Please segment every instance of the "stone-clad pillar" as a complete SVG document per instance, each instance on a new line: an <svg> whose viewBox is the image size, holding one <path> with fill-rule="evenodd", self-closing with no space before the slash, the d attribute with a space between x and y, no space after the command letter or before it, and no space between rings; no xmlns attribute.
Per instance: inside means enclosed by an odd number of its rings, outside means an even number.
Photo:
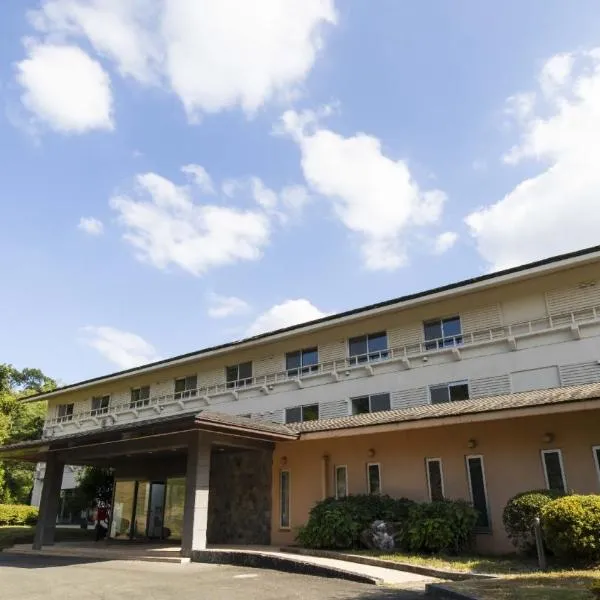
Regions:
<svg viewBox="0 0 600 600"><path fill-rule="evenodd" d="M43 545L52 545L54 542L57 516L60 498L60 493L62 484L64 465L57 460L56 456L52 454L48 454L40 501L39 514L34 536L33 549L37 550L41 549Z"/></svg>
<svg viewBox="0 0 600 600"><path fill-rule="evenodd" d="M200 432L193 432L189 439L186 476L186 486L183 521L182 542L181 556L190 558L193 551L206 549L208 510L210 479L211 445Z"/></svg>

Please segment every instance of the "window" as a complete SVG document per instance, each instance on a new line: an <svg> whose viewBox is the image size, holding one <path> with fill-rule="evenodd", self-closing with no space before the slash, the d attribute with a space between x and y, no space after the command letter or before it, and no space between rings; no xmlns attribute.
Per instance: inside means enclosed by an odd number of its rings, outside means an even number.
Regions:
<svg viewBox="0 0 600 600"><path fill-rule="evenodd" d="M469 399L469 388L467 382L452 382L454 383L441 384L430 386L430 394L431 404L435 404L465 400Z"/></svg>
<svg viewBox="0 0 600 600"><path fill-rule="evenodd" d="M562 456L562 451L555 449L557 450L542 450L542 458L546 487L551 490L563 493L566 493L566 484Z"/></svg>
<svg viewBox="0 0 600 600"><path fill-rule="evenodd" d="M293 423L318 420L319 416L319 404L314 404L310 405L307 405L285 409L285 423Z"/></svg>
<svg viewBox="0 0 600 600"><path fill-rule="evenodd" d="M426 458L426 467L428 490L430 501L440 501L444 499L444 491L443 478L442 463L441 459L435 458Z"/></svg>
<svg viewBox="0 0 600 600"><path fill-rule="evenodd" d="M466 461L468 480L471 500L474 508L478 511L478 519L476 525L479 529L489 530L490 526L486 485L483 458L482 456L471 455L466 457Z"/></svg>
<svg viewBox="0 0 600 600"><path fill-rule="evenodd" d="M425 350L433 350L460 345L464 342L461 333L461 324L459 315L447 318L424 322Z"/></svg>
<svg viewBox="0 0 600 600"><path fill-rule="evenodd" d="M74 404L70 403L71 404L62 404L58 405L57 409L57 413L59 422L64 422L71 421L73 416Z"/></svg>
<svg viewBox="0 0 600 600"><path fill-rule="evenodd" d="M148 406L150 401L150 386L141 386L143 387L135 388L131 389L131 393L130 408L139 408L143 406Z"/></svg>
<svg viewBox="0 0 600 600"><path fill-rule="evenodd" d="M380 465L377 463L368 463L367 466L367 490L368 494L377 494L381 493L381 486Z"/></svg>
<svg viewBox="0 0 600 600"><path fill-rule="evenodd" d="M345 466L335 466L335 498L342 498L348 496L348 490L347 467Z"/></svg>
<svg viewBox="0 0 600 600"><path fill-rule="evenodd" d="M355 337L349 339L349 348L350 364L354 365L367 362L380 360L388 358L388 344L386 331L372 334Z"/></svg>
<svg viewBox="0 0 600 600"><path fill-rule="evenodd" d="M599 481L600 481L600 446L595 446L592 448L594 459L595 465Z"/></svg>
<svg viewBox="0 0 600 600"><path fill-rule="evenodd" d="M318 350L316 347L288 353L286 353L286 368L288 376L292 377L312 373L318 371Z"/></svg>
<svg viewBox="0 0 600 600"><path fill-rule="evenodd" d="M290 529L290 470L281 470L280 475L280 528L285 529Z"/></svg>
<svg viewBox="0 0 600 600"><path fill-rule="evenodd" d="M175 391L174 398L179 399L197 396L197 376L195 375L179 378L175 380Z"/></svg>
<svg viewBox="0 0 600 600"><path fill-rule="evenodd" d="M91 415L96 416L100 415L107 414L109 405L110 397L109 395L102 396L92 397L92 406Z"/></svg>
<svg viewBox="0 0 600 600"><path fill-rule="evenodd" d="M381 394L376 394L368 396L364 396L351 399L351 406L353 415L377 412L390 410L390 393L383 393Z"/></svg>
<svg viewBox="0 0 600 600"><path fill-rule="evenodd" d="M239 363L241 364L226 367L226 379L228 388L243 387L252 383L252 362Z"/></svg>

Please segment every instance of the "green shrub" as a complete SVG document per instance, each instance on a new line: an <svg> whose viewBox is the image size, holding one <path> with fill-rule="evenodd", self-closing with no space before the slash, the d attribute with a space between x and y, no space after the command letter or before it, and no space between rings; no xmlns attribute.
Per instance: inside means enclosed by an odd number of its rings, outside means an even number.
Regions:
<svg viewBox="0 0 600 600"><path fill-rule="evenodd" d="M311 510L307 524L299 530L297 540L301 545L311 548L322 548L343 549L356 548L360 546L360 536L363 530L370 526L374 520L383 520L389 522L404 524L408 518L410 507L415 503L406 499L396 499L383 495L356 495L338 499L329 498L318 503Z"/></svg>
<svg viewBox="0 0 600 600"><path fill-rule="evenodd" d="M10 525L14 526L33 525L37 522L38 513L38 509L39 508L27 505L14 505L0 504L0 526L5 526Z"/></svg>
<svg viewBox="0 0 600 600"><path fill-rule="evenodd" d="M541 518L545 541L548 547L557 557L571 560L591 562L600 560L600 495L572 495L556 499L545 505L542 510Z"/></svg>
<svg viewBox="0 0 600 600"><path fill-rule="evenodd" d="M445 500L428 503L416 504L410 508L408 522L402 545L409 551L425 553L452 553L457 554L464 550L470 545L478 516L477 511L469 504L463 501L456 501Z"/></svg>
<svg viewBox="0 0 600 600"><path fill-rule="evenodd" d="M527 553L533 552L535 548L534 525L534 521L535 517L541 517L542 508L548 503L562 495L557 491L545 490L535 490L519 493L509 500L503 511L503 524L509 538L513 544L520 552Z"/></svg>

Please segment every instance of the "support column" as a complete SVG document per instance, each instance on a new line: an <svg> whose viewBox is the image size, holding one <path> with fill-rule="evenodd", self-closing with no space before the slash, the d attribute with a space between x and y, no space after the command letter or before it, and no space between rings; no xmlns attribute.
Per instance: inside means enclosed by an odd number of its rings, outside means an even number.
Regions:
<svg viewBox="0 0 600 600"><path fill-rule="evenodd" d="M57 516L60 498L60 493L62 484L64 465L57 460L55 455L49 454L47 459L41 495L38 519L35 531L33 546L33 550L40 550L43 545L50 545L54 544L55 533Z"/></svg>
<svg viewBox="0 0 600 600"><path fill-rule="evenodd" d="M209 491L210 481L211 446L201 432L192 432L188 447L186 478L186 488L183 520L182 543L181 553L183 557L191 558L193 551L206 549Z"/></svg>

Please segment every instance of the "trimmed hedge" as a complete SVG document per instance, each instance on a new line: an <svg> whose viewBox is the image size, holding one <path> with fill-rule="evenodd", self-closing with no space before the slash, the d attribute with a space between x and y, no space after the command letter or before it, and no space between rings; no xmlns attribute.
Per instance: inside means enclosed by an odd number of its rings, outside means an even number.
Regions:
<svg viewBox="0 0 600 600"><path fill-rule="evenodd" d="M0 526L19 526L34 525L37 521L39 508L27 505L14 505L0 504Z"/></svg>
<svg viewBox="0 0 600 600"><path fill-rule="evenodd" d="M503 511L503 523L508 536L512 543L520 552L531 553L535 550L534 521L535 517L541 517L542 508L563 494L552 490L542 489L519 493L509 500Z"/></svg>
<svg viewBox="0 0 600 600"><path fill-rule="evenodd" d="M571 495L554 500L543 507L541 518L545 541L548 547L557 557L570 560L592 562L600 560L600 495Z"/></svg>

